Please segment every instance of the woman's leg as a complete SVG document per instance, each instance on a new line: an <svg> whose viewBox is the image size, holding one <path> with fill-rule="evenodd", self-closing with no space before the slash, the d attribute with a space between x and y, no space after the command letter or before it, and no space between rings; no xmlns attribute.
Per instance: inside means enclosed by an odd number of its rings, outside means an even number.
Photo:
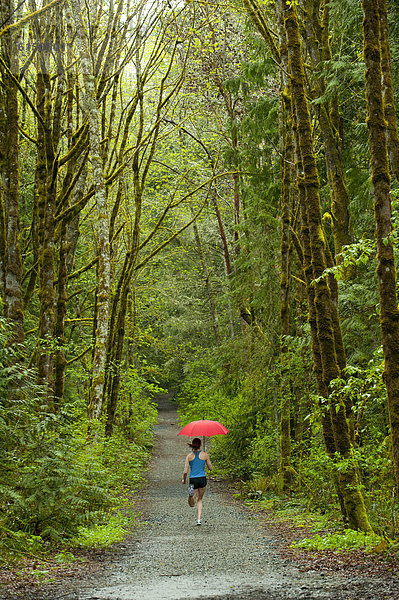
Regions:
<svg viewBox="0 0 399 600"><path fill-rule="evenodd" d="M202 499L204 495L206 487L201 487L203 488L198 488L198 490L196 490L197 494L197 499L196 497L197 503L197 520L201 522L201 518L203 505Z"/></svg>

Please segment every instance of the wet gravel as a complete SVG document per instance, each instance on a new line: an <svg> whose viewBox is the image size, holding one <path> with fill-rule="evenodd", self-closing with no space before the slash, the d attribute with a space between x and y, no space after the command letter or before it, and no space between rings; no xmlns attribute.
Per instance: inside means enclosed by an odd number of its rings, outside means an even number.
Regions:
<svg viewBox="0 0 399 600"><path fill-rule="evenodd" d="M171 405L165 400L160 406L160 420L156 429L157 447L151 466L148 485L141 493L137 504L142 513L143 523L134 537L109 554L101 569L87 573L85 579L78 578L60 586L47 586L23 596L25 600L177 600L189 599L214 600L321 600L325 599L350 600L399 600L399 586L394 579L378 579L362 576L328 575L317 572L302 572L292 560L282 558L279 552L279 540L263 527L257 519L225 496L222 484L210 480L204 499L203 526L196 526L196 510L188 506L185 486L180 483L187 447L187 438L177 435L176 413ZM20 596L2 596L0 591L0 599L9 600Z"/></svg>

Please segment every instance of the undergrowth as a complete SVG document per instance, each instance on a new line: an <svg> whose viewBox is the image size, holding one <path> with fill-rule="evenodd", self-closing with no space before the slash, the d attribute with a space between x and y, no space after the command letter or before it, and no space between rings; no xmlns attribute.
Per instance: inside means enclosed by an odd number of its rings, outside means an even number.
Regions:
<svg viewBox="0 0 399 600"><path fill-rule="evenodd" d="M71 541L71 547L94 548L105 548L115 543L123 540L131 528L135 521L120 513L118 513L110 516L105 524L96 524L91 527L80 527L78 533Z"/></svg>
<svg viewBox="0 0 399 600"><path fill-rule="evenodd" d="M302 548L310 550L332 550L340 552L355 550L374 551L383 540L382 538L376 535L372 535L359 531L347 529L340 533L329 533L325 535L321 535L317 534L310 538L306 538L300 541L291 543L291 548ZM382 547L387 548L382 543Z"/></svg>
<svg viewBox="0 0 399 600"><path fill-rule="evenodd" d="M253 485L241 485L241 490L235 494L236 498L244 502L247 507L257 512L268 512L275 523L286 523L300 529L306 529L310 536L291 543L290 547L294 549L303 549L315 551L331 550L337 552L360 551L375 554L389 553L396 556L399 552L399 540L392 540L384 536L346 529L342 530L342 526L339 511L331 509L320 512L314 509L310 510L305 497L301 496L290 497L286 495L269 492L264 493L260 490L253 491Z"/></svg>
<svg viewBox="0 0 399 600"><path fill-rule="evenodd" d="M273 492L262 493L259 489L256 497L248 491L248 486L243 486L239 492L235 494L236 498L244 502L247 507L255 511L262 512L267 512L272 515L273 521L278 522L287 522L299 528L305 528L312 532L318 532L335 528L339 528L339 513L335 510L321 511L310 508L306 497L299 495L292 497L286 495Z"/></svg>

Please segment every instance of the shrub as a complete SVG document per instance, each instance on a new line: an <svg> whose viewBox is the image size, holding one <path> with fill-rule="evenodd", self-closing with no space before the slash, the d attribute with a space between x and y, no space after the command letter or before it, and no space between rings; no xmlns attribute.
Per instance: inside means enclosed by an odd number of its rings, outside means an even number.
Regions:
<svg viewBox="0 0 399 600"><path fill-rule="evenodd" d="M142 482L141 472L150 453L143 446L151 446L152 426L156 417L156 411L147 397L137 402L131 425L131 432L137 424L136 441L127 441L121 430L109 439L103 437L101 425L92 430L92 439L87 440L87 425L83 403L78 399L63 405L58 413L51 412L44 404L45 393L34 383L34 373L23 367L23 348L10 349L7 345L5 324L0 319L0 541L0 549L8 547L18 552L23 546L30 551L33 544L64 541L76 535L80 529L100 522L114 507L123 505L126 487L135 488Z"/></svg>

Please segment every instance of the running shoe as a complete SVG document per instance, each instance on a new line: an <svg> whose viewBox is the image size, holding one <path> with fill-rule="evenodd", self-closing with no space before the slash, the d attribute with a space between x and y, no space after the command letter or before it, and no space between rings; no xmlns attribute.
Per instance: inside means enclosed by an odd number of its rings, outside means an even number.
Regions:
<svg viewBox="0 0 399 600"><path fill-rule="evenodd" d="M197 526L201 526L202 524L201 520L197 520Z"/></svg>
<svg viewBox="0 0 399 600"><path fill-rule="evenodd" d="M194 494L194 485L192 484L190 484L188 490L188 494L189 496L193 496Z"/></svg>

